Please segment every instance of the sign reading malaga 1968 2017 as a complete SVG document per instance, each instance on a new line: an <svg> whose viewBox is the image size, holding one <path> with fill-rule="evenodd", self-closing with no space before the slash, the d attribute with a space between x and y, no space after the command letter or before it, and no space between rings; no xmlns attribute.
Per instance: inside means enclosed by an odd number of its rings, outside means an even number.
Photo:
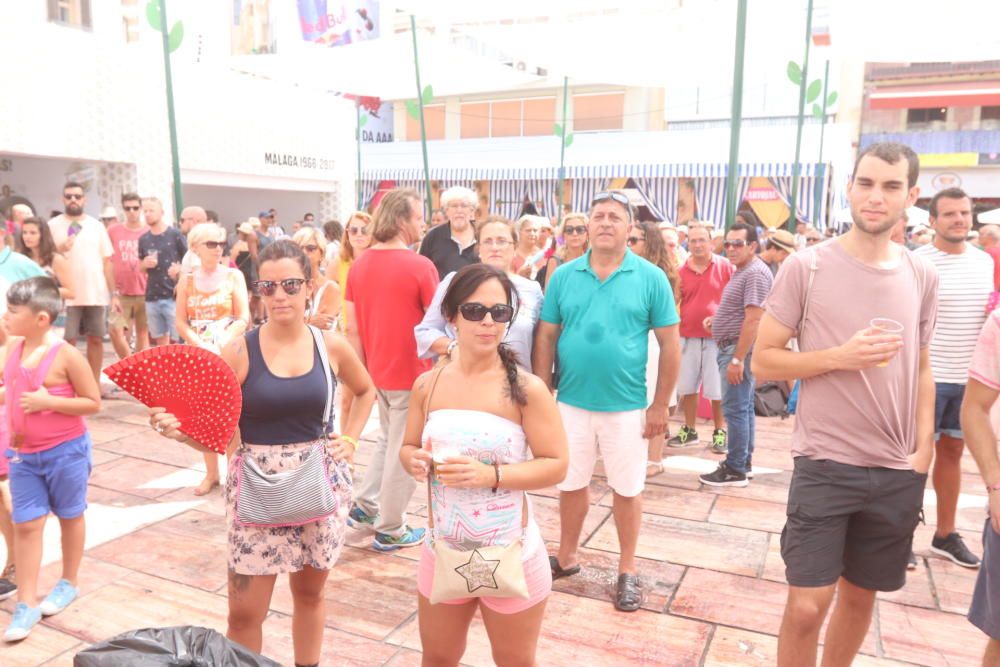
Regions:
<svg viewBox="0 0 1000 667"><path fill-rule="evenodd" d="M293 167L311 169L333 170L335 166L335 162L331 159L312 156L272 152L264 152L264 163L269 166L288 167Z"/></svg>

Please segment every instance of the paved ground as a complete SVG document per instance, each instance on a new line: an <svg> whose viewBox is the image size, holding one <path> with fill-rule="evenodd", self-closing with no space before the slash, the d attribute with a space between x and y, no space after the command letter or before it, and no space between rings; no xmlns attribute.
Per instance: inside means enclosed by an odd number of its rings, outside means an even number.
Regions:
<svg viewBox="0 0 1000 667"><path fill-rule="evenodd" d="M788 452L791 422L759 420L754 482L746 489L706 490L697 483L696 474L714 468L716 457L700 448L669 450L668 471L654 479L646 494L644 521L639 551L647 595L643 609L630 615L614 611L609 596L618 547L610 508L610 493L600 476L592 483L594 505L585 525L584 573L558 583L549 603L538 654L540 665L772 665L786 587L778 548L792 463ZM141 407L128 401L108 401L102 415L89 421L95 444L88 522L88 546L82 572L82 597L64 613L46 620L23 644L0 647L0 665L72 665L72 655L88 644L133 628L187 624L225 629L225 530L221 497L194 498L191 487L200 480L200 455L150 432ZM371 536L355 532L328 582L328 618L323 665L418 665L420 660L416 618L415 549L388 556L365 548ZM933 527L920 526L915 544L921 562L902 591L879 598L874 623L856 665L977 665L986 638L964 619L976 574L928 554ZM292 663L290 632L291 601L286 582L279 582L265 628L265 653L287 665ZM966 456L959 526L977 553L984 512L982 488L972 460ZM558 540L557 492L549 488L534 497L535 513L547 541ZM486 634L478 620L472 628L464 665L492 665ZM42 584L47 589L58 577L58 533L50 522ZM411 504L415 524L423 525L426 510L419 491ZM13 601L0 605L0 624L7 625ZM934 521L933 492L927 492L927 521ZM358 469L362 472L371 443L362 445Z"/></svg>

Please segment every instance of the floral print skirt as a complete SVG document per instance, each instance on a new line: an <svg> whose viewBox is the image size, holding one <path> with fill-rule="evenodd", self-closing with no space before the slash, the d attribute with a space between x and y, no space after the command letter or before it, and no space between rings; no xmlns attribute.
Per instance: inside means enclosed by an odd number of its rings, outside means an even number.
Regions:
<svg viewBox="0 0 1000 667"><path fill-rule="evenodd" d="M269 575L300 571L306 566L321 570L330 570L336 562L343 544L346 530L346 520L351 504L353 484L349 465L327 457L328 470L340 504L338 513L301 526L262 528L242 526L235 522L236 482L235 464L239 457L232 456L225 488L226 514L228 533L228 567L238 574L255 575ZM262 471L269 474L297 468L316 442L307 442L287 445L263 445L243 444L244 449L256 459Z"/></svg>

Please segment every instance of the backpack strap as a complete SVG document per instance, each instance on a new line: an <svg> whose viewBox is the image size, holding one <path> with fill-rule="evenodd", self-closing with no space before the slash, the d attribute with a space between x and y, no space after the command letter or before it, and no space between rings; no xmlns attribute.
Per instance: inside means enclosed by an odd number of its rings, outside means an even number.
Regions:
<svg viewBox="0 0 1000 667"><path fill-rule="evenodd" d="M312 333L316 346L318 350L326 381L327 391L326 407L324 412L323 421L323 430L326 434L333 407L333 383L328 354L323 334L318 328L311 325L307 325Z"/></svg>

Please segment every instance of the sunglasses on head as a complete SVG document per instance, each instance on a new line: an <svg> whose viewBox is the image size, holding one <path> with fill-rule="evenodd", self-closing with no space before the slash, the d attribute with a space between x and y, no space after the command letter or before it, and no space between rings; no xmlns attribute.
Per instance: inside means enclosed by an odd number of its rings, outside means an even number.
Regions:
<svg viewBox="0 0 1000 667"><path fill-rule="evenodd" d="M298 294L303 286L307 281L300 278L291 278L280 281L275 281L259 280L254 282L253 286L256 294L267 297L273 296L276 292L279 285L288 296L293 296Z"/></svg>
<svg viewBox="0 0 1000 667"><path fill-rule="evenodd" d="M136 211L140 210L140 206L125 206L122 208L126 211Z"/></svg>
<svg viewBox="0 0 1000 667"><path fill-rule="evenodd" d="M83 194L64 194L63 197L67 200L81 200L85 197L84 196Z"/></svg>
<svg viewBox="0 0 1000 667"><path fill-rule="evenodd" d="M629 208L630 204L628 197L623 193L616 191L609 191L596 194L592 201L592 205L602 202L602 201L613 200Z"/></svg>
<svg viewBox="0 0 1000 667"><path fill-rule="evenodd" d="M511 321L514 313L514 308L506 304L497 304L488 308L483 304L476 302L469 302L459 306L459 311L466 320L474 322L478 322L483 320L488 312L491 316L494 323L506 323Z"/></svg>
<svg viewBox="0 0 1000 667"><path fill-rule="evenodd" d="M318 250L319 250L319 246L314 244L310 244L308 245L301 246L305 252L314 252Z"/></svg>
<svg viewBox="0 0 1000 667"><path fill-rule="evenodd" d="M747 241L742 239L736 239L732 240L725 240L723 243L724 247L729 248L738 248L743 247L747 245Z"/></svg>
<svg viewBox="0 0 1000 667"><path fill-rule="evenodd" d="M216 250L214 249L224 248L225 244L225 241L206 241L201 244L205 247L209 249Z"/></svg>
<svg viewBox="0 0 1000 667"><path fill-rule="evenodd" d="M349 234L356 235L362 234L367 235L369 232L367 227L358 227L352 226L348 228Z"/></svg>
<svg viewBox="0 0 1000 667"><path fill-rule="evenodd" d="M564 234L568 234L572 235L579 234L587 234L587 227L584 225L580 225L578 226L568 226L564 227Z"/></svg>
<svg viewBox="0 0 1000 667"><path fill-rule="evenodd" d="M628 245L634 245L641 242L645 242L646 239L644 237L640 237L630 236L627 240Z"/></svg>

